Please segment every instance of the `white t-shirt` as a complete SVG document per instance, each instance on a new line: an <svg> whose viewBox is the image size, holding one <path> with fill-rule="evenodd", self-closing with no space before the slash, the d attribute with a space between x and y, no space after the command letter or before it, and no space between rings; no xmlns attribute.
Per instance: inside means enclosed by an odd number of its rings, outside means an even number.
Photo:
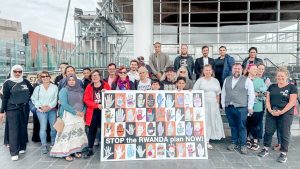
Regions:
<svg viewBox="0 0 300 169"><path fill-rule="evenodd" d="M139 81L138 85L137 90L151 90L152 89L151 86L151 79L147 78L149 79L144 83L141 81Z"/></svg>

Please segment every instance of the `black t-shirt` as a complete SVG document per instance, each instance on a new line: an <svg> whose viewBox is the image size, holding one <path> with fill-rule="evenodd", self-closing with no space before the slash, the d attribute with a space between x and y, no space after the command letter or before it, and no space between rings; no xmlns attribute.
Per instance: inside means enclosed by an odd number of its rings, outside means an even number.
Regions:
<svg viewBox="0 0 300 169"><path fill-rule="evenodd" d="M101 104L102 102L102 97L101 99L102 95L102 92L101 94L102 87L100 86L101 87L96 87L98 88L94 87L94 102L98 104Z"/></svg>
<svg viewBox="0 0 300 169"><path fill-rule="evenodd" d="M290 94L298 94L297 89L295 85L289 84L287 86L280 88L279 88L277 84L273 84L269 86L268 91L270 94L270 100L271 108L274 109L282 109L288 104L290 96Z"/></svg>
<svg viewBox="0 0 300 169"><path fill-rule="evenodd" d="M225 58L221 59L219 58L215 60L215 66L214 64L215 68L215 78L217 78L221 83L222 79L223 70L224 66Z"/></svg>
<svg viewBox="0 0 300 169"><path fill-rule="evenodd" d="M188 67L187 58L189 57L180 57L180 67L183 66Z"/></svg>

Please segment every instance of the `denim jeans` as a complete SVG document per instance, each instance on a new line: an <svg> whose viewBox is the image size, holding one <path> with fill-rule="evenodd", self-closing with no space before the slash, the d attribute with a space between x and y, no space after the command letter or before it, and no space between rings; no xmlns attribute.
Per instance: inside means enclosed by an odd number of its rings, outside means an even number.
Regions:
<svg viewBox="0 0 300 169"><path fill-rule="evenodd" d="M56 120L56 112L55 110L51 110L47 112L41 112L37 110L37 114L40 124L40 129L39 133L42 145L46 145L47 144L46 137L47 139L46 129L47 131L47 126L48 120L50 125L51 131L50 133L51 137L51 144L54 144L56 135L56 131L53 126Z"/></svg>
<svg viewBox="0 0 300 169"><path fill-rule="evenodd" d="M229 106L225 108L226 115L231 129L231 143L235 144L236 145L245 146L246 144L247 133L246 124L247 120L248 110L246 107L237 107Z"/></svg>

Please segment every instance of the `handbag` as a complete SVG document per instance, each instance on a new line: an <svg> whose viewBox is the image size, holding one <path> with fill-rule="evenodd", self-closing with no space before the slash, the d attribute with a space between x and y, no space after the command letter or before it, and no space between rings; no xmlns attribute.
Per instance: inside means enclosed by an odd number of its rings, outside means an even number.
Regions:
<svg viewBox="0 0 300 169"><path fill-rule="evenodd" d="M55 124L53 126L59 134L60 133L63 131L64 127L64 122L59 116L56 120Z"/></svg>

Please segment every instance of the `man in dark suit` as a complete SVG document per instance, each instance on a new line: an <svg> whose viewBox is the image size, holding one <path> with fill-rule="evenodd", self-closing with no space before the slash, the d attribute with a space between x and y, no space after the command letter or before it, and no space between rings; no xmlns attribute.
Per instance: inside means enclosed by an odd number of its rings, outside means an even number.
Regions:
<svg viewBox="0 0 300 169"><path fill-rule="evenodd" d="M202 51L203 57L197 58L195 62L195 68L196 80L201 77L204 65L208 64L212 65L212 69L214 66L214 59L209 57L208 58L209 51L209 47L205 45L205 46L202 47Z"/></svg>

